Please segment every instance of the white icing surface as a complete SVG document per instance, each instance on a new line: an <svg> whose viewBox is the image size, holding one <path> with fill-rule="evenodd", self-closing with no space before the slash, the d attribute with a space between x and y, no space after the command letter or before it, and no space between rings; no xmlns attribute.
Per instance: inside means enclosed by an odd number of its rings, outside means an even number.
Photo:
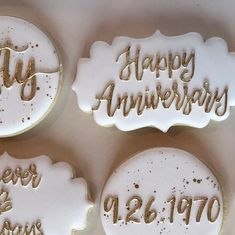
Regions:
<svg viewBox="0 0 235 235"><path fill-rule="evenodd" d="M4 189L8 192L12 205L12 210L0 213L0 231L1 231L4 221L9 220L13 226L18 224L24 227L27 223L30 226L38 221L40 221L43 234L48 235L56 235L60 234L67 235L71 235L72 230L79 230L84 228L88 211L92 205L87 198L87 185L84 179L80 178L74 178L74 176L71 168L67 163L61 162L53 164L51 160L46 156L41 156L31 159L20 160L13 158L6 153L4 153L0 158L0 174L1 178L0 183L0 190ZM17 167L19 167L23 170L27 170L31 164L35 164L37 168L38 177L41 177L41 181L37 187L33 187L31 182L26 186L22 186L20 179L15 186L12 182L3 183L3 172L7 169L12 169L14 172ZM38 230L34 233L28 233L26 234L42 235ZM0 196L0 211L2 207L2 199Z"/></svg>
<svg viewBox="0 0 235 235"><path fill-rule="evenodd" d="M207 235L218 235L221 230L224 215L223 206L223 196L221 188L216 178L209 168L195 157L185 151L168 148L157 148L148 150L138 154L124 163L111 175L104 188L101 200L101 209L100 213L104 229L107 235L141 235L145 234L152 235L158 234L167 235L196 235L200 234ZM196 217L200 203L199 201L193 201L190 216L189 225L184 220L186 217L186 212L179 214L177 210L178 201L185 197L190 197L194 200L197 197L207 197L208 201L204 208L200 222L196 222ZM131 216L141 220L139 223L131 222L126 223L126 216L129 211L126 207L126 202L133 196L139 196L143 201L142 207ZM105 200L111 196L119 197L119 219L117 223L113 223L113 208L109 211L105 211L104 204ZM208 220L207 215L209 201L216 196L220 202L220 211L217 219L213 223ZM147 225L144 221L144 216L147 203L152 196L155 199L150 210L157 210L157 218ZM171 204L165 202L175 195L176 201L174 212L174 221L170 224L170 218ZM218 207L217 202L212 209L214 216Z"/></svg>
<svg viewBox="0 0 235 235"><path fill-rule="evenodd" d="M85 112L93 113L95 121L100 125L105 126L116 125L120 130L127 131L149 126L155 127L165 132L173 125L186 125L201 128L206 126L210 120L222 121L228 117L230 112L230 106L235 106L235 87L234 83L235 71L235 58L234 53L229 53L226 42L223 39L215 37L204 41L199 33L190 33L180 36L170 37L162 35L160 32L156 32L152 37L141 39L137 39L125 37L116 37L111 45L104 42L95 42L91 48L89 59L82 59L79 61L76 79L73 85L73 89L76 93L79 107ZM217 88L221 97L226 87L228 88L227 103L227 107L225 107L225 95L223 95L219 102L214 103L211 110L205 111L205 105L209 99L201 106L197 103L193 103L191 112L187 115L183 113L183 108L176 110L176 98L168 109L164 107L161 101L156 109L151 108L146 108L141 115L137 115L137 107L134 107L127 116L123 116L124 103L111 117L107 112L107 100L102 99L98 109L92 110L98 105L99 101L97 95L101 96L107 85L113 82L115 86L113 93L111 110L113 111L117 105L117 98L128 95L127 106L129 106L132 94L135 98L139 94L145 95L154 93L156 98L156 88L159 83L162 87L162 93L172 90L172 83L178 82L178 90L182 98L184 94L183 86L186 84L188 88L188 94L191 95L197 89L201 89L206 93L203 89L203 85L206 80L209 82L209 92L214 95ZM156 77L156 71L150 71L149 67L143 71L143 76L141 80L136 80L135 65L134 60L137 48L140 48L138 65L139 69L138 73L140 78L142 60L147 56L152 56L154 66L157 60L156 55L166 56L167 60L171 51L173 56L180 55L182 60L184 51L189 54L195 51L195 69L192 77L189 82L183 82L180 78L181 73L186 69L188 69L187 77L192 71L192 63L191 62L186 66L181 65L178 69L173 70L172 76L169 80L169 70L159 71L160 76ZM132 61L129 67L131 71L130 80L125 80L120 79L120 74L123 68L126 64L126 54L119 55L130 45L130 61ZM219 105L220 116L216 114L216 110ZM128 72L128 66L124 72L126 79ZM168 102L175 96L172 92ZM111 92L107 89L104 96ZM184 105L188 103L185 97ZM148 96L148 103L152 98ZM144 105L143 99L141 105Z"/></svg>
<svg viewBox="0 0 235 235"><path fill-rule="evenodd" d="M15 81L12 86L7 88L3 83L3 72L0 73L0 137L3 137L15 135L27 130L41 121L52 107L57 96L60 86L62 69L57 52L53 44L45 34L34 25L24 20L18 18L6 16L0 16L0 47L5 47L8 40L11 44L13 49L10 53L9 73L11 78L13 78L15 73L17 61L21 60L23 63L22 79L25 75L30 58L34 58L35 62L36 86L37 87L35 96L29 101L22 100L20 94L22 85ZM0 56L0 72L3 68L4 54L4 49ZM30 86L26 86L25 94L30 94ZM24 51L21 53L18 51Z"/></svg>

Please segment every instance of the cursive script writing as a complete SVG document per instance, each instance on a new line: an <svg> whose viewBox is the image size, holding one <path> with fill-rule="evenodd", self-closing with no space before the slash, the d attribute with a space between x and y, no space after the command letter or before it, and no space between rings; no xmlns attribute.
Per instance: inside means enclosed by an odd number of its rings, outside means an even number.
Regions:
<svg viewBox="0 0 235 235"><path fill-rule="evenodd" d="M1 189L0 196L0 215L12 209L12 203L10 198L9 197L9 192L7 190L3 189Z"/></svg>
<svg viewBox="0 0 235 235"><path fill-rule="evenodd" d="M42 235L44 234L42 230L42 226L40 221L38 221L35 223L34 223L31 225L25 224L27 225L23 226L19 224L13 225L9 220L5 220L2 226L0 231L0 235L4 235L8 234L15 235Z"/></svg>
<svg viewBox="0 0 235 235"><path fill-rule="evenodd" d="M0 48L1 53L3 57L3 66L2 70L3 84L6 88L10 88L14 83L15 81L19 84L21 85L21 89L20 94L22 100L24 101L28 101L32 100L36 93L36 83L35 66L35 62L34 58L30 58L28 62L27 69L25 75L26 76L22 76L23 65L23 61L19 58L16 62L15 68L15 72L13 76L10 75L9 71L11 55L12 52L21 53L25 53L28 48L27 46L26 49L20 50L15 49L10 42L6 42L6 43L7 44ZM30 85L30 91L28 95L27 96L25 91L27 83L29 87Z"/></svg>
<svg viewBox="0 0 235 235"><path fill-rule="evenodd" d="M28 46L24 46L22 50L18 49L15 49L19 47L13 47L13 46L8 40L0 49L1 54L3 57L2 71L3 85L6 88L11 88L15 82L21 86L20 94L21 100L26 101L30 101L35 97L37 89L37 76L35 75L42 74L50 74L58 72L59 70L48 72L36 72L35 66L36 66L34 57L32 57L28 60L26 68L26 71L23 77L23 72L24 62L21 58L16 60L15 69L13 76L10 73L10 67L11 59L15 56L12 56L12 53L24 54L28 50ZM0 89L0 95L1 93L1 87Z"/></svg>
<svg viewBox="0 0 235 235"><path fill-rule="evenodd" d="M187 83L183 83L183 94L180 92L177 81L174 81L171 88L163 90L161 85L159 82L154 89L150 91L147 87L145 90L145 92L136 94L130 93L118 94L117 97L114 97L115 83L111 82L107 84L101 93L96 96L98 103L91 109L94 111L99 109L102 101L106 101L106 108L108 117L113 117L117 110L122 110L123 115L127 117L131 111L131 110L135 109L138 115L143 114L144 110L151 109L155 110L159 108L160 104L165 109L169 108L173 105L177 111L182 109L183 115L188 115L192 112L193 104L204 107L204 111L207 113L211 112L214 107L215 115L222 116L226 113L228 105L228 89L226 86L222 92L217 89L213 91L210 90L210 86L207 80L203 83L203 88L198 88L190 92Z"/></svg>
<svg viewBox="0 0 235 235"><path fill-rule="evenodd" d="M168 77L171 79L174 71L181 69L180 78L183 82L189 82L193 77L195 69L195 52L193 51L188 54L187 52L183 52L181 56L179 53L172 54L171 50L167 56L163 54L157 53L153 55L141 56L141 51L140 47L137 47L133 57L131 57L131 46L126 47L117 57L116 62L120 62L120 60L124 61L120 72L120 76L119 76L121 80L129 80L134 69L134 73L136 80L142 80L145 71L148 70L156 74L156 78L160 78L160 72L168 70Z"/></svg>
<svg viewBox="0 0 235 235"><path fill-rule="evenodd" d="M14 185L16 185L18 181L19 181L22 186L28 186L31 182L31 184L33 188L37 188L39 185L41 181L41 176L37 173L37 169L35 164L31 164L28 169L24 170L20 167L18 167L14 170L9 168L3 171L2 175L1 175L0 179L4 184L11 183Z"/></svg>

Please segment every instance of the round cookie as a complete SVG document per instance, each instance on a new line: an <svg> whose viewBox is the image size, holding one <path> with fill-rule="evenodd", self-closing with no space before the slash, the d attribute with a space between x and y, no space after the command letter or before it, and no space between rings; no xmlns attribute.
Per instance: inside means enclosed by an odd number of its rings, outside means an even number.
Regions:
<svg viewBox="0 0 235 235"><path fill-rule="evenodd" d="M174 235L178 234L193 235L203 234L204 235L218 235L221 231L224 215L224 205L222 189L218 181L213 173L206 165L190 154L181 150L170 148L158 148L145 151L128 160L124 163L111 175L104 188L101 200L100 213L103 226L107 235L141 235L145 234L152 235Z"/></svg>
<svg viewBox="0 0 235 235"><path fill-rule="evenodd" d="M14 17L4 16L0 16L0 64L1 68L0 79L0 137L6 137L16 135L29 129L41 121L52 108L60 89L62 76L62 66L56 48L46 35L34 25L24 20Z"/></svg>

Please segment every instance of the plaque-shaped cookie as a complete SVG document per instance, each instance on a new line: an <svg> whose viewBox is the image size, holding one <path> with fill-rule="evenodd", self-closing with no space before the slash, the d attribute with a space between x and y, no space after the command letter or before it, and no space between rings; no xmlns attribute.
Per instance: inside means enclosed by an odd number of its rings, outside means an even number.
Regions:
<svg viewBox="0 0 235 235"><path fill-rule="evenodd" d="M142 152L125 162L115 170L108 180L104 188L101 199L100 214L104 229L107 235L141 235L145 234L152 235L161 234L176 235L196 235L200 234L211 235L220 235L222 225L224 218L224 200L221 186L215 175L206 165L190 154L184 151L170 148L157 148Z"/></svg>
<svg viewBox="0 0 235 235"><path fill-rule="evenodd" d="M53 106L60 89L62 76L62 66L56 49L51 41L42 31L32 24L24 20L18 18L6 16L0 16L0 65L1 69L0 78L0 137L6 137L19 134L31 128L41 121L47 114Z"/></svg>
<svg viewBox="0 0 235 235"><path fill-rule="evenodd" d="M150 126L155 127L165 132L173 125L184 125L201 128L206 126L210 120L221 121L226 119L229 115L231 106L235 106L235 57L233 53L229 53L226 43L223 39L214 37L204 41L201 35L197 33L189 33L181 36L167 37L158 32L151 37L142 39L123 37L116 37L111 45L104 42L96 42L91 46L90 57L79 60L76 79L72 87L77 95L78 105L84 112L93 113L95 121L102 126L116 125L121 130L128 131Z"/></svg>
<svg viewBox="0 0 235 235"><path fill-rule="evenodd" d="M71 167L67 163L61 162L53 164L51 160L45 156L41 156L31 159L16 159L5 153L0 157L0 234L35 235L56 235L60 234L67 235L72 235L74 231L80 230L84 228L88 211L92 205L88 198L87 185L84 179L74 177Z"/></svg>

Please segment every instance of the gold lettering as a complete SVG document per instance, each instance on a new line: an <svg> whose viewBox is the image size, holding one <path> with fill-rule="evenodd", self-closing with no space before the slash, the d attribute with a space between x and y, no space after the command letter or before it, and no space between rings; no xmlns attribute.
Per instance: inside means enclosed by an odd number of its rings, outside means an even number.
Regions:
<svg viewBox="0 0 235 235"><path fill-rule="evenodd" d="M160 71L165 71L167 67L167 60L165 56L160 56L158 53L157 55L156 70L156 77L159 78L160 76Z"/></svg>
<svg viewBox="0 0 235 235"><path fill-rule="evenodd" d="M8 211L12 209L12 203L10 198L9 197L9 192L4 189L1 189L0 196L0 216L3 213Z"/></svg>
<svg viewBox="0 0 235 235"><path fill-rule="evenodd" d="M131 47L129 46L124 50L125 51L120 53L122 54L119 54L116 60L116 62L118 62L120 57L124 54L125 54L126 62L126 63L123 67L120 72L120 79L123 80L129 80L131 75L131 71L130 64L134 61L130 61L130 51ZM127 69L127 73L126 71ZM128 74L125 74L126 73Z"/></svg>
<svg viewBox="0 0 235 235"><path fill-rule="evenodd" d="M118 196L108 196L104 201L104 211L106 212L104 215L105 217L110 218L106 213L112 212L113 216L112 218L113 224L117 224L120 220L121 223L142 223L149 224L153 222L157 219L158 215L161 216L161 212L167 211L165 207L159 212L155 209L153 205L155 201L155 197L150 195L150 198L144 202L142 196L132 195L127 201L126 204L121 204ZM185 213L185 217L184 220L186 225L189 225L190 221L195 220L196 223L200 223L204 212L206 215L205 209L207 205L207 217L208 221L214 223L218 218L220 211L220 203L219 199L215 196L210 199L205 196L194 196L196 197L188 196L184 196L177 200L173 194L168 200L164 202L170 204L170 209L168 218L170 223L174 223L175 219L176 213L181 214ZM125 215L123 220L119 214L119 206L123 206L125 205L126 209L126 217ZM198 203L198 208L192 208L195 206L193 202ZM144 211L140 213L137 212L142 209L142 206ZM161 217L161 221L165 221L165 217ZM197 212L192 214L192 210L193 211Z"/></svg>
<svg viewBox="0 0 235 235"><path fill-rule="evenodd" d="M24 81L22 84L21 91L21 99L24 101L28 101L32 100L35 97L36 91L37 82L36 84L35 66L35 62L33 58L29 60L29 62L27 70ZM31 89L29 95L25 95L25 89L27 85L29 85Z"/></svg>
<svg viewBox="0 0 235 235"><path fill-rule="evenodd" d="M220 116L224 116L227 110L228 106L228 87L226 87L220 97L217 97L216 102L217 102L216 111L215 110L216 114L216 115ZM223 103L221 103L221 100L223 100ZM222 110L219 109L223 108L222 109Z"/></svg>
<svg viewBox="0 0 235 235"><path fill-rule="evenodd" d="M141 208L143 203L142 199L138 196L134 196L132 197L127 201L126 206L126 207L129 212L127 214L126 219L126 223L132 222L136 223L140 223L140 222L139 218L134 217L133 215ZM133 208L131 208L132 204L134 204Z"/></svg>
<svg viewBox="0 0 235 235"><path fill-rule="evenodd" d="M185 51L183 54L182 60L182 64L184 68L184 69L181 74L180 77L183 82L190 82L194 75L195 67L195 52L191 52L189 56L188 57L187 59L187 54ZM191 67L191 71L190 73L189 64ZM189 76L186 76L187 75Z"/></svg>
<svg viewBox="0 0 235 235"><path fill-rule="evenodd" d="M21 226L23 225L17 224L13 225L9 220L5 220L2 227L0 231L0 235L4 235L8 234L15 235L44 235L44 233L41 227L41 222L39 221L36 222L31 225L25 224L27 225Z"/></svg>
<svg viewBox="0 0 235 235"><path fill-rule="evenodd" d="M35 60L34 58L30 58L27 65L27 69L24 77L22 74L23 72L23 61L20 59L16 60L14 75L12 77L10 74L10 70L9 72L11 57L11 53L25 53L28 48L28 46L26 47L22 50L16 50L13 46L11 42L7 41L4 45L5 46L0 47L0 53L2 53L3 57L3 66L2 70L3 84L4 87L9 88L16 82L20 85L21 89L20 92L20 96L23 101L30 101L35 97L36 93L37 80L36 75L39 73L36 73L35 68ZM42 74L46 73L48 74L50 73L54 73L59 71L59 69L55 70L57 71L49 72L38 72Z"/></svg>
<svg viewBox="0 0 235 235"><path fill-rule="evenodd" d="M157 217L157 211L154 209L150 210L150 209L152 205L155 200L155 198L153 197L151 197L148 202L145 209L144 216L144 220L146 224L149 224L153 222Z"/></svg>
<svg viewBox="0 0 235 235"><path fill-rule="evenodd" d="M173 72L174 70L178 70L181 66L181 59L180 55L177 54L173 56L172 52L170 52L168 56L168 62L169 60L168 65L169 69L168 70L168 77L171 78L172 78Z"/></svg>
<svg viewBox="0 0 235 235"><path fill-rule="evenodd" d="M112 82L108 84L107 84L102 93L101 94L96 96L96 98L98 101L97 105L91 109L94 110L92 111L98 110L101 104L101 101L104 100L107 102L107 113L109 117L112 117L115 113L116 110L115 110L112 112L111 110L113 94L115 86L116 85Z"/></svg>
<svg viewBox="0 0 235 235"><path fill-rule="evenodd" d="M110 212L112 209L113 207L113 222L115 225L118 221L118 217L119 203L119 198L115 196L115 197L110 196L112 197L107 197L104 202L104 208L105 212Z"/></svg>
<svg viewBox="0 0 235 235"><path fill-rule="evenodd" d="M132 47L129 45L117 56L116 61L120 63L121 57L123 62L119 75L119 79L126 81L130 80L132 73L137 81L143 80L144 71L148 70L155 74L156 78L160 78L160 72L168 70L168 78L171 79L173 75L173 71L179 70L181 69L180 75L180 79L184 82L189 82L193 78L195 69L195 52L193 51L190 53L185 52L181 55L178 53L173 54L170 50L167 55L161 54L160 53L144 55L141 52L141 48L137 46L134 52L132 57L131 54Z"/></svg>
<svg viewBox="0 0 235 235"><path fill-rule="evenodd" d="M28 169L24 170L21 169L23 168L17 167L14 172L12 169L6 169L3 173L1 179L5 185L6 184L10 183L11 181L13 185L16 185L19 180L20 180L20 184L23 186L27 186L31 183L33 188L37 188L39 185L41 181L41 179L40 175L38 175L36 167L34 164L31 164Z"/></svg>
<svg viewBox="0 0 235 235"><path fill-rule="evenodd" d="M173 223L174 221L174 214L176 201L176 197L174 196L171 197L171 198L167 200L168 201L166 202L171 204L170 214L170 218L169 216L170 223Z"/></svg>
<svg viewBox="0 0 235 235"><path fill-rule="evenodd" d="M16 63L15 75L11 78L10 76L9 69L10 65L11 51L14 50L12 47L11 43L7 42L6 41L6 46L3 48L1 48L1 51L3 51L3 84L6 88L10 88L13 84L15 81L19 84L21 85L21 99L24 101L28 101L32 100L35 95L36 91L36 84L35 67L35 62L33 58L29 60L27 71L24 78L22 80L22 77L23 61L19 60ZM29 83L31 90L28 96L26 95L25 94L25 88Z"/></svg>
<svg viewBox="0 0 235 235"><path fill-rule="evenodd" d="M6 169L8 170L5 170L2 176L2 180L5 184L9 183L12 179L12 170L10 169Z"/></svg>
<svg viewBox="0 0 235 235"><path fill-rule="evenodd" d="M216 221L219 215L221 207L220 209L220 202L218 198L217 197L213 197L209 202L207 216L209 221L213 223ZM217 210L215 215L213 216L212 214L213 208L215 205L216 203L217 205Z"/></svg>
<svg viewBox="0 0 235 235"><path fill-rule="evenodd" d="M187 83L183 83L182 86L183 93L179 88L177 81L173 81L172 86L173 87L163 90L161 84L157 83L155 90L151 90L147 87L144 92L140 92L136 94L130 93L131 94L124 93L124 95L118 93L114 98L115 86L114 82L108 83L105 87L101 94L95 95L98 102L92 109L94 111L98 110L102 102L105 101L106 103L106 109L108 117L113 117L117 110L121 110L124 117L128 116L132 110L135 110L138 116L142 115L145 110L150 109L157 110L161 104L164 109L167 109L174 105L177 111L182 110L183 115L189 115L192 111L194 105L203 106L205 113L215 112L216 116L224 116L228 108L228 90L227 86L221 93L218 88L213 91L210 88L209 82L206 80L203 84L203 88L197 88L192 91L190 91Z"/></svg>
<svg viewBox="0 0 235 235"><path fill-rule="evenodd" d="M190 220L191 211L192 207L192 198L187 197L183 197L179 202L177 209L179 214L183 214L186 210L186 214L185 221L186 225L188 225Z"/></svg>
<svg viewBox="0 0 235 235"><path fill-rule="evenodd" d="M197 197L193 200L196 202L199 201L201 202L199 207L198 210L196 218L196 222L199 223L201 221L201 217L204 209L208 200L208 198L206 197Z"/></svg>

